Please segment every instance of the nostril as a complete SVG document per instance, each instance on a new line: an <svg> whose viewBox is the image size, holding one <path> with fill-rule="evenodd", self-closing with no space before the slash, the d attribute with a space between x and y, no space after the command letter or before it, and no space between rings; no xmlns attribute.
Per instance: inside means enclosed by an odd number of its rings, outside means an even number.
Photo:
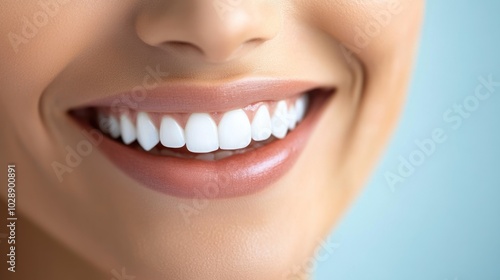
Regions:
<svg viewBox="0 0 500 280"><path fill-rule="evenodd" d="M180 41L169 41L162 43L163 47L169 49L178 53L181 53L186 54L190 52L196 52L194 53L204 54L204 51L199 47L194 44L186 42Z"/></svg>
<svg viewBox="0 0 500 280"><path fill-rule="evenodd" d="M265 42L266 40L262 38L254 38L249 40L248 40L245 42L244 43L245 45L254 47Z"/></svg>

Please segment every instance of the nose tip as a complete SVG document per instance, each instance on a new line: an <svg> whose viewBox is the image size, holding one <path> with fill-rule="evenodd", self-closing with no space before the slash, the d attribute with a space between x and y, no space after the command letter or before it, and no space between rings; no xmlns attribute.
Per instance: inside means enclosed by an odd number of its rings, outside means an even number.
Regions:
<svg viewBox="0 0 500 280"><path fill-rule="evenodd" d="M243 11L235 11L222 18L219 17L200 21L196 26L192 27L190 31L185 33L185 38L181 41L176 41L177 48L188 47L195 49L209 62L223 62L243 55L274 36L273 32L269 32L269 27L262 23L260 18L256 16L251 16ZM166 41L167 45L173 43Z"/></svg>
<svg viewBox="0 0 500 280"><path fill-rule="evenodd" d="M230 0L217 0L215 1L199 1L179 13L179 7L175 13L173 9L165 8L161 15L156 17L146 14L138 17L137 24L137 32L142 41L149 45L167 50L173 50L177 55L201 57L204 61L214 63L223 62L240 57L267 41L275 37L279 29L280 22L277 17L275 8L271 8L263 2L259 5L251 5L241 2L238 6L223 12L217 10L213 3L220 1L228 1ZM230 1L238 3L240 1ZM182 0L188 2L189 0Z"/></svg>

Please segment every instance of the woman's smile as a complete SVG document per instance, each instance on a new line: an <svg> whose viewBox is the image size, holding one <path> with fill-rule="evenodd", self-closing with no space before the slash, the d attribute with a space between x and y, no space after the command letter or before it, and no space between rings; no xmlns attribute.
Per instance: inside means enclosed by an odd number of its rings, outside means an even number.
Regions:
<svg viewBox="0 0 500 280"><path fill-rule="evenodd" d="M92 101L88 105L70 112L80 126L97 128L107 136L100 148L121 170L148 187L174 196L193 197L198 195L200 186L207 185L212 188L210 198L222 198L254 193L280 178L293 164L299 155L327 99L331 97L335 88L310 82L267 79L251 79L216 86L169 85L142 92L127 92Z"/></svg>

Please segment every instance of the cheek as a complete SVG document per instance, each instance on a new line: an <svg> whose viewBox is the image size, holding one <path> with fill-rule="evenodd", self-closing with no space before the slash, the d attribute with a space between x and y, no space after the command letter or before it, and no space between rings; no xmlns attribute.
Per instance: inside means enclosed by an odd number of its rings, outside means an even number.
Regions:
<svg viewBox="0 0 500 280"><path fill-rule="evenodd" d="M421 15L423 5L423 1L396 0L380 1L366 1L356 2L343 0L329 1L323 1L315 0L302 3L302 8L308 15L308 20L338 40L346 50L361 59L367 67L376 66L383 55L395 52L401 47L400 43L412 45L414 41L405 39L415 37L411 34L416 32Z"/></svg>
<svg viewBox="0 0 500 280"><path fill-rule="evenodd" d="M6 34L5 40L0 40L0 52L2 56L0 66L0 74L2 86L0 90L0 111L2 127L9 128L19 143L15 143L8 147L14 147L20 144L32 154L39 158L49 145L45 129L41 119L40 106L44 93L54 80L82 51L91 47L104 30L105 22L112 21L116 15L124 12L127 8L125 4L122 12L100 4L88 4L75 1L58 1L54 0L35 2L29 5L11 4L2 7L0 34ZM42 5L47 2L51 5Z"/></svg>
<svg viewBox="0 0 500 280"><path fill-rule="evenodd" d="M0 27L2 34L7 34L6 40L0 41L0 49L2 53L2 64L0 65L3 81L8 83L1 91L13 95L18 92L22 92L24 98L28 95L33 98L40 97L41 93L64 68L68 65L80 54L90 49L106 35L125 15L131 7L125 4L116 8L109 4L93 3L81 3L77 1L41 1L31 5L19 5L5 8L6 14ZM52 5L41 5L46 2Z"/></svg>

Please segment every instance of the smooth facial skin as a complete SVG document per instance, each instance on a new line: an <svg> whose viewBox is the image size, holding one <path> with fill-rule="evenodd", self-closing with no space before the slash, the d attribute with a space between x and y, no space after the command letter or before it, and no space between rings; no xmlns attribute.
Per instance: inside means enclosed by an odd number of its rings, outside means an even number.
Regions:
<svg viewBox="0 0 500 280"><path fill-rule="evenodd" d="M308 261L358 193L383 149L397 120L404 100L422 16L423 1L355 1L341 0L263 1L195 0L127 1L60 1L56 10L53 5L44 25L45 10L37 1L5 2L0 10L0 148L2 174L6 174L7 163L15 163L17 168L17 208L20 218L18 230L18 279L31 279L35 275L44 279L110 279L123 268L138 279L307 279ZM197 202L168 195L144 188L109 161L97 147L59 181L53 169L52 162L66 162L66 147L75 148L83 138L80 129L68 115L68 110L83 101L130 89L142 83L146 67L153 65L170 74L162 83L179 82L218 85L245 78L259 77L305 80L336 86L336 92L326 103L302 153L291 169L272 185L253 195ZM202 203L197 212L186 218L178 206ZM7 192L1 191L2 211L6 208ZM27 21L41 25L33 30L26 30ZM3 262L1 276L6 273Z"/></svg>

